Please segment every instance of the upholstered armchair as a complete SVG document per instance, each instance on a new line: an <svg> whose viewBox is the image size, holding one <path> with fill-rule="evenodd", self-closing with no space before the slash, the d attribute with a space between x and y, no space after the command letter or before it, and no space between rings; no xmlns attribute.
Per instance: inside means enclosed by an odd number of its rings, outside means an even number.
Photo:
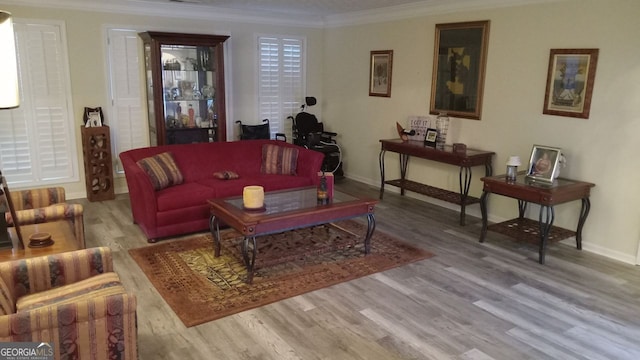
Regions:
<svg viewBox="0 0 640 360"><path fill-rule="evenodd" d="M137 337L136 296L126 292L113 268L111 251L106 246L20 260L0 262L0 342L46 342L53 346L56 359L137 359Z"/></svg>
<svg viewBox="0 0 640 360"><path fill-rule="evenodd" d="M52 187L48 188L23 190L11 190L10 195L19 225L27 225L55 221L64 220L68 221L73 230L75 236L80 248L85 248L84 228L83 217L83 207L79 204L70 204L65 202L65 190L61 187ZM9 211L5 214L8 226L13 226L13 220Z"/></svg>

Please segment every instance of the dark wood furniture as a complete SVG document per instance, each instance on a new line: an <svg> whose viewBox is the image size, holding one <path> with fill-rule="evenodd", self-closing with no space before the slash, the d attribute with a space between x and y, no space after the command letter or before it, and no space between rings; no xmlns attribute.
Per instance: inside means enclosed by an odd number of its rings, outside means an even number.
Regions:
<svg viewBox="0 0 640 360"><path fill-rule="evenodd" d="M222 141L226 141L226 117L223 44L230 36L171 33L161 32L145 32L139 34L144 44L149 120L150 142L152 146L170 144Z"/></svg>
<svg viewBox="0 0 640 360"><path fill-rule="evenodd" d="M115 199L113 173L113 166L110 141L110 128L107 126L93 127L87 128L83 126L81 128L85 175L85 182L88 201L99 201L110 200Z"/></svg>
<svg viewBox="0 0 640 360"><path fill-rule="evenodd" d="M379 159L381 176L380 199L383 198L385 184L400 187L402 196L406 190L411 191L460 205L460 224L465 225L465 211L467 205L479 202L479 198L468 196L472 175L471 168L475 166L485 166L485 176L490 176L492 172L492 158L494 152L466 148L465 152L454 152L452 146L445 145L444 149L438 149L424 145L423 141L404 141L400 139L392 139L388 140L380 140L381 148ZM458 193L423 184L418 182L406 179L406 174L410 156L417 157L438 162L459 166L459 183L460 189ZM385 180L385 173L384 156L387 151L398 153L400 157L400 179Z"/></svg>
<svg viewBox="0 0 640 360"><path fill-rule="evenodd" d="M533 182L527 179L524 172L519 172L516 181L508 182L505 175L500 175L482 178L484 185L480 203L482 215L482 228L479 242L484 242L488 229L515 238L539 244L539 263L544 265L546 248L549 241L558 241L575 236L577 249L581 249L582 230L590 209L590 191L595 184L581 181L559 178L552 184ZM517 218L496 224L488 225L487 214L487 198L490 193L506 196L518 200L519 214ZM554 206L559 204L578 200L582 202L577 228L575 232L553 225L555 215ZM540 204L539 221L535 221L524 217L526 209L528 203Z"/></svg>
<svg viewBox="0 0 640 360"><path fill-rule="evenodd" d="M362 199L344 195L340 197L335 196L331 203L324 205L318 205L317 192L315 187L302 188L265 193L265 210L261 212L250 210L244 210L242 197L234 197L208 200L211 209L210 226L211 232L214 239L216 257L220 256L220 241L219 226L221 222L230 226L244 236L242 248L242 255L248 271L247 283L252 283L257 250L257 237L265 235L318 225L355 217L366 216L368 222L367 231L364 237L365 255L370 252L370 240L375 228L374 208L378 201L371 199Z"/></svg>
<svg viewBox="0 0 640 360"><path fill-rule="evenodd" d="M37 224L20 226L19 230L22 236L24 242L24 246L20 243L14 227L8 229L11 240L13 244L13 248L0 250L0 261L15 260L59 253L76 250L83 248L76 238L73 230L68 221L60 220L62 221L49 222ZM52 245L38 248L32 248L28 246L30 236L34 234L43 232L51 234L51 239L55 242Z"/></svg>

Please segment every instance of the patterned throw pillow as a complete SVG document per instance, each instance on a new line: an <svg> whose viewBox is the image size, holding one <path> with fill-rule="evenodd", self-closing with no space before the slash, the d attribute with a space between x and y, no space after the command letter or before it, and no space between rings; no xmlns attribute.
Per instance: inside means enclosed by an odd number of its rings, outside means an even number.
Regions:
<svg viewBox="0 0 640 360"><path fill-rule="evenodd" d="M239 179L239 175L232 171L226 170L224 171L214 172L214 177L218 179L225 180Z"/></svg>
<svg viewBox="0 0 640 360"><path fill-rule="evenodd" d="M15 313L15 305L12 298L11 294L10 294L7 286L2 278L0 278L0 315L6 315Z"/></svg>
<svg viewBox="0 0 640 360"><path fill-rule="evenodd" d="M296 175L296 171L298 154L298 148L287 147L270 144L264 144L262 150L262 158L261 173L266 174Z"/></svg>
<svg viewBox="0 0 640 360"><path fill-rule="evenodd" d="M156 191L161 190L170 186L181 184L184 180L182 175L174 160L173 155L169 152L165 152L157 155L139 160L137 164L146 172L150 179L154 188Z"/></svg>

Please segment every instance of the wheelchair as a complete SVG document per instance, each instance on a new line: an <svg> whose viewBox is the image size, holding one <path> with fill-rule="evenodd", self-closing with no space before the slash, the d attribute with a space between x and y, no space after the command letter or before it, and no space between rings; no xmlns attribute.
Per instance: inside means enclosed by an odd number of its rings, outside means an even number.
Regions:
<svg viewBox="0 0 640 360"><path fill-rule="evenodd" d="M262 119L263 124L255 125L243 125L239 119L236 123L240 125L240 140L271 139L269 120L267 119ZM286 141L286 135L282 133L275 133L275 139L287 142Z"/></svg>
<svg viewBox="0 0 640 360"><path fill-rule="evenodd" d="M301 110L295 117L291 116L287 117L292 121L292 127L293 143L300 146L320 152L324 154L324 158L322 166L323 171L333 173L335 177L340 177L344 176L342 165L342 158L341 149L334 138L338 135L337 133L325 131L323 123L318 121L317 117L313 114L304 111L306 107L316 105L316 97L305 97L305 103L301 106Z"/></svg>

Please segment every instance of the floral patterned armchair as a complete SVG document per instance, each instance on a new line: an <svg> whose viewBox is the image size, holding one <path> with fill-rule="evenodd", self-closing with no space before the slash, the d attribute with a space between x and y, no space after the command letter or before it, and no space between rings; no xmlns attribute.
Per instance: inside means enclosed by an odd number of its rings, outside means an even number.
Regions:
<svg viewBox="0 0 640 360"><path fill-rule="evenodd" d="M55 359L137 359L137 335L136 296L126 292L113 268L111 251L106 246L20 260L0 262L0 342L47 342L54 347Z"/></svg>
<svg viewBox="0 0 640 360"><path fill-rule="evenodd" d="M19 225L25 225L41 223L62 220L67 220L72 228L80 248L85 248L84 228L83 219L83 209L82 205L65 203L65 190L61 187L52 187L48 188L23 190L11 190L10 195ZM13 226L13 220L9 211L5 215L8 226Z"/></svg>

